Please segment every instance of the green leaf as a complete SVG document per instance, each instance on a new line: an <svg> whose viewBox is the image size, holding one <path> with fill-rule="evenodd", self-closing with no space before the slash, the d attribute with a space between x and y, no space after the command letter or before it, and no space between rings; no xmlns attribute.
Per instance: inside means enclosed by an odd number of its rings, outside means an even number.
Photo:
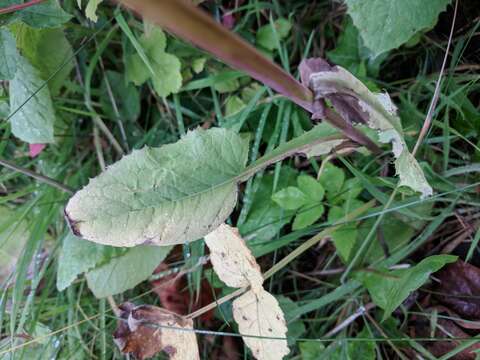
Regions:
<svg viewBox="0 0 480 360"><path fill-rule="evenodd" d="M97 11L99 4L104 0L89 0L87 5L85 9L85 13L86 17L93 21L93 22L97 22L98 18L97 14L96 16L96 11Z"/></svg>
<svg viewBox="0 0 480 360"><path fill-rule="evenodd" d="M292 25L288 20L284 18L280 18L274 22L275 30L271 24L264 25L257 31L256 38L256 43L265 49L272 51L277 48L276 36L278 36L278 39L281 40L287 37L290 32Z"/></svg>
<svg viewBox="0 0 480 360"><path fill-rule="evenodd" d="M148 61L152 68L153 75L145 63L145 62L138 53L128 56L126 62L126 70L128 79L138 85L142 84L149 79L152 79L153 86L158 95L162 97L166 97L172 93L177 93L180 89L182 84L181 65L180 60L174 55L165 52L166 43L166 39L165 35L161 29L154 27L142 36L139 41L144 51Z"/></svg>
<svg viewBox="0 0 480 360"><path fill-rule="evenodd" d="M27 221L24 220L20 221L17 220L18 215L16 212L5 207L0 207L0 282L3 283L5 279L9 276L14 269L20 255L24 246L28 240L30 234Z"/></svg>
<svg viewBox="0 0 480 360"><path fill-rule="evenodd" d="M78 276L94 268L99 264L107 260L109 251L108 247L90 242L82 239L74 235L69 231L64 238L58 262L57 279L57 290L62 291L71 285Z"/></svg>
<svg viewBox="0 0 480 360"><path fill-rule="evenodd" d="M274 187L274 174L265 174L260 178L255 179L252 186L255 190L252 201L251 209L244 223L239 226L240 233L248 239L252 239L257 244L265 242L272 239L281 230L283 226L289 223L295 211L283 209L279 206L271 199L272 191ZM297 176L297 172L288 166L282 166L282 167L277 185L277 189L281 189L295 184Z"/></svg>
<svg viewBox="0 0 480 360"><path fill-rule="evenodd" d="M116 113L113 106L111 96L112 95L120 117L122 120L135 121L140 114L140 95L135 86L128 82L127 84L123 74L109 70L104 73L110 85L111 93L110 95L107 86L106 81L102 81L101 92L101 99L102 108L111 119L116 119Z"/></svg>
<svg viewBox="0 0 480 360"><path fill-rule="evenodd" d="M345 0L348 7L348 12L359 31L367 47L373 51L374 55L378 55L389 50L394 49L405 43L414 35L418 32L433 27L437 20L439 13L445 10L451 0L430 0L427 7L424 0Z"/></svg>
<svg viewBox="0 0 480 360"><path fill-rule="evenodd" d="M49 28L58 27L70 20L72 16L63 10L57 0L48 0L26 8L19 11L18 12L19 19L28 25L37 28Z"/></svg>
<svg viewBox="0 0 480 360"><path fill-rule="evenodd" d="M0 80L10 80L14 78L16 70L16 61L18 54L16 47L15 39L10 32L6 29L0 29L0 58L2 59L0 62Z"/></svg>
<svg viewBox="0 0 480 360"><path fill-rule="evenodd" d="M10 119L13 134L20 139L29 143L51 143L54 141L53 130L53 125L55 120L55 116L49 90L46 86L42 87L44 83L38 71L22 56L17 56L17 71L14 78L10 83L10 108L12 112L18 110ZM41 90L34 94L40 87Z"/></svg>
<svg viewBox="0 0 480 360"><path fill-rule="evenodd" d="M278 204L281 207L287 210L295 210L301 207L307 203L308 199L302 191L296 187L291 186L279 191L272 195L272 200Z"/></svg>
<svg viewBox="0 0 480 360"><path fill-rule="evenodd" d="M230 96L227 100L225 104L225 115L228 116L234 115L244 109L247 105L243 102L241 98L237 96Z"/></svg>
<svg viewBox="0 0 480 360"><path fill-rule="evenodd" d="M49 80L48 86L52 94L58 94L59 90L64 84L74 66L73 61L66 61L73 57L73 51L71 46L64 34L63 28L47 29L36 29L20 23L11 26L12 31L15 35L17 42L17 46L21 51L22 55L27 58L32 65L39 71L42 79L47 80L52 75L59 70L53 78Z"/></svg>
<svg viewBox="0 0 480 360"><path fill-rule="evenodd" d="M302 229L313 224L323 215L324 211L324 205L316 205L308 204L300 208L294 220L293 226L293 230L297 230Z"/></svg>
<svg viewBox="0 0 480 360"><path fill-rule="evenodd" d="M364 189L364 188L360 179L356 178L350 178L345 181L340 192L340 194L338 198L340 201L350 201L357 198Z"/></svg>
<svg viewBox="0 0 480 360"><path fill-rule="evenodd" d="M85 275L90 289L97 298L100 298L121 293L134 287L145 280L152 274L155 269L165 258L171 250L171 246L159 247L140 245L132 248L122 255L118 257L113 258L107 263L92 270Z"/></svg>
<svg viewBox="0 0 480 360"><path fill-rule="evenodd" d="M343 186L345 179L345 173L343 169L339 168L328 162L325 166L320 176L319 181L327 193L327 197L332 198L336 196L341 190Z"/></svg>
<svg viewBox="0 0 480 360"><path fill-rule="evenodd" d="M300 342L299 345L301 356L301 360L316 360L321 359L321 354L325 351L325 346L321 343L312 341L310 342Z"/></svg>
<svg viewBox="0 0 480 360"><path fill-rule="evenodd" d="M322 185L314 178L310 176L306 175L300 175L297 179L298 188L305 194L310 202L318 202L322 201L324 197L325 191Z"/></svg>
<svg viewBox="0 0 480 360"><path fill-rule="evenodd" d="M356 70L362 60L359 51L359 35L351 20L345 18L349 20L344 21L342 28L344 28L340 35L335 49L327 52L327 58L333 63L341 66L347 69L357 75Z"/></svg>
<svg viewBox="0 0 480 360"><path fill-rule="evenodd" d="M147 242L159 245L167 245L192 241L202 237L214 229L228 217L236 202L237 184L248 179L257 172L275 162L297 153L317 153L331 150L333 142L344 141L335 129L317 125L310 131L278 147L245 169L248 152L248 139L239 135L232 130L214 128L207 130L199 129L189 133L177 143L154 149L150 148L135 151L107 169L107 171L95 178L69 201L66 211L71 227L83 238L103 244L115 246L133 246Z"/></svg>
<svg viewBox="0 0 480 360"><path fill-rule="evenodd" d="M412 292L419 288L428 280L430 275L440 269L445 265L456 261L458 257L450 255L436 255L423 259L420 263L413 267L408 269L392 270L394 271L383 270L383 273L362 271L356 274L357 279L361 281L368 291L371 296L374 303L384 310L383 320L387 319L391 314L408 296Z"/></svg>
<svg viewBox="0 0 480 360"><path fill-rule="evenodd" d="M176 143L157 148L146 148L135 151L110 167L69 200L66 211L74 230L84 238L99 243L116 246L132 246L144 243L152 243L158 245L170 245L198 239L212 231L228 217L236 202L238 177L246 167L249 141L232 131L216 128L206 130L200 129L190 132Z"/></svg>

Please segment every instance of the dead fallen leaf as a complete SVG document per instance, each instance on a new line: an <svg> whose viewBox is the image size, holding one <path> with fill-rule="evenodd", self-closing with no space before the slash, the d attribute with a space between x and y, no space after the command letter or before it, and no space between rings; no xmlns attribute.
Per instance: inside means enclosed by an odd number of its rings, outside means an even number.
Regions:
<svg viewBox="0 0 480 360"><path fill-rule="evenodd" d="M278 339L258 338L254 336L278 338L286 338L287 328L283 313L275 297L266 291L262 289L256 292L251 290L241 296L233 301L233 316L239 327L239 331L242 336L245 343L250 349L255 358L259 360L277 360L281 359L290 352L286 339Z"/></svg>
<svg viewBox="0 0 480 360"><path fill-rule="evenodd" d="M130 353L137 359L145 359L150 358L162 351L166 352L170 356L170 360L193 360L200 359L196 337L193 331L193 321L166 310L158 307L147 305L141 305L137 306L128 302L120 305L121 317L118 327L113 336L116 344L123 353Z"/></svg>
<svg viewBox="0 0 480 360"><path fill-rule="evenodd" d="M436 286L435 291L441 294L435 294L436 299L443 304L447 306L452 310L463 317L468 320L475 320L480 319L480 269L460 260L447 266L435 275L441 282Z"/></svg>
<svg viewBox="0 0 480 360"><path fill-rule="evenodd" d="M260 268L251 252L243 239L240 235L237 229L225 224L223 224L205 237L205 241L210 251L210 259L214 269L221 280L226 284L231 287L239 288L248 286L252 286L253 289L262 287L263 281L263 277Z"/></svg>

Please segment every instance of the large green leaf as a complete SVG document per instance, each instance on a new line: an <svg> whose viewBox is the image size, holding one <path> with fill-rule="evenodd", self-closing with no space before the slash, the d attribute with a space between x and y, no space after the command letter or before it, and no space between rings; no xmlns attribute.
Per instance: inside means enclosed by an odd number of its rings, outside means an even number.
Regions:
<svg viewBox="0 0 480 360"><path fill-rule="evenodd" d="M29 143L50 143L54 141L53 126L55 120L55 116L49 90L44 84L39 72L22 56L17 56L17 71L14 78L10 83L10 108L12 112L16 111L12 116L10 120L13 134L20 139Z"/></svg>
<svg viewBox="0 0 480 360"><path fill-rule="evenodd" d="M249 141L232 130L214 128L207 130L199 129L190 132L176 143L157 148L146 148L135 151L110 167L71 198L66 208L66 214L71 226L77 235L92 241L113 246L134 246L140 244L171 245L196 240L206 235L226 220L236 203L238 183L246 180L258 171L279 160L297 153L315 155L327 152L344 139L337 136L334 142L329 132L325 133L322 128L317 126L309 132L284 144L250 166L246 168Z"/></svg>
<svg viewBox="0 0 480 360"><path fill-rule="evenodd" d="M134 287L149 277L155 269L165 258L171 250L171 246L163 247L158 247L142 245L130 249L121 256L113 258L107 263L92 270L86 274L87 284L96 297L100 298L121 293Z"/></svg>
<svg viewBox="0 0 480 360"><path fill-rule="evenodd" d="M36 29L21 23L10 26L15 35L17 42L17 46L21 51L22 55L25 56L34 67L39 70L41 78L46 81L49 77L56 73L54 77L50 79L48 84L50 90L53 95L57 94L73 68L73 61L67 61L73 57L73 51L70 44L64 34L63 28L47 29Z"/></svg>
<svg viewBox="0 0 480 360"><path fill-rule="evenodd" d="M163 245L175 244L199 239L223 223L233 209L237 195L237 178L245 168L248 152L248 139L244 139L232 131L217 128L207 131L200 129L189 133L176 143L157 148L146 148L135 151L110 167L107 171L91 181L69 201L66 211L72 225L83 238L100 243L118 246L132 246L144 243Z"/></svg>
<svg viewBox="0 0 480 360"><path fill-rule="evenodd" d="M17 52L15 40L11 33L5 29L0 29L0 59L2 59L0 62L0 80L10 80L14 78L16 70L16 59L18 54Z"/></svg>
<svg viewBox="0 0 480 360"><path fill-rule="evenodd" d="M377 55L389 50L394 49L406 42L419 31L433 27L440 12L444 11L451 0L413 0L345 0L348 7L348 13L352 18L355 25L359 30L362 37L367 47L369 48Z"/></svg>
<svg viewBox="0 0 480 360"><path fill-rule="evenodd" d="M423 285L428 279L431 273L438 271L445 265L456 261L457 257L450 255L437 255L426 258L416 265L408 269L403 269L390 271L386 270L382 272L377 271L373 272L367 271L360 272L356 274L357 279L361 281L367 289L371 296L374 303L384 310L383 320L389 317L394 310L407 298L409 294Z"/></svg>

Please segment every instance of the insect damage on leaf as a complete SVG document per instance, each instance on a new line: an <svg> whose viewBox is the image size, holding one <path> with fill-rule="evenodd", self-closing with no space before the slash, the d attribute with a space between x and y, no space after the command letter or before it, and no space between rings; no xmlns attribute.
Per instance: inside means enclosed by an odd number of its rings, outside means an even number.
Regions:
<svg viewBox="0 0 480 360"><path fill-rule="evenodd" d="M400 186L406 186L420 193L425 197L431 195L433 192L425 177L421 168L414 157L408 150L404 137L400 119L397 114L397 109L387 94L374 94L356 77L340 66L333 66L321 58L313 58L303 61L300 67L302 82L310 87L314 92L316 100L328 99L336 111L347 121L353 124L361 124L378 131L379 142L392 144L392 151L396 159L395 164L396 171L400 179ZM317 101L317 112L314 117L323 117L323 102Z"/></svg>
<svg viewBox="0 0 480 360"><path fill-rule="evenodd" d="M288 347L286 338L287 328L283 313L275 297L263 289L256 292L249 291L233 301L233 316L239 327L239 331L242 336L245 343L251 350L256 359L261 360L276 360L281 359L290 352Z"/></svg>
<svg viewBox="0 0 480 360"><path fill-rule="evenodd" d="M223 223L232 211L237 199L237 178L245 168L248 154L248 139L226 129L213 128L208 130L199 129L190 132L176 143L163 146L159 148L145 148L135 151L111 166L71 198L65 210L66 217L75 234L85 239L106 245L131 247L142 243L162 246L187 242L201 238Z"/></svg>
<svg viewBox="0 0 480 360"><path fill-rule="evenodd" d="M227 224L223 224L205 237L205 242L210 250L210 259L215 271L223 282L231 287L245 287L250 285L253 288L258 288L262 286L263 282L263 278L260 268L252 254L236 228L231 227Z"/></svg>
<svg viewBox="0 0 480 360"><path fill-rule="evenodd" d="M283 312L274 296L263 289L263 278L259 266L244 240L239 234L237 229L224 224L205 237L205 241L211 252L210 257L214 270L222 281L233 287L242 287L251 286L250 290L233 302L233 316L239 327L239 331L245 343L251 350L255 358L259 360L268 360L281 359L290 352L286 338L287 328Z"/></svg>
<svg viewBox="0 0 480 360"><path fill-rule="evenodd" d="M120 305L121 313L119 322L117 328L113 335L115 343L123 353L129 353L138 359L145 359L150 358L163 351L169 355L171 360L193 360L200 359L199 354L197 341L193 327L193 321L158 307L147 305L136 306L128 302Z"/></svg>

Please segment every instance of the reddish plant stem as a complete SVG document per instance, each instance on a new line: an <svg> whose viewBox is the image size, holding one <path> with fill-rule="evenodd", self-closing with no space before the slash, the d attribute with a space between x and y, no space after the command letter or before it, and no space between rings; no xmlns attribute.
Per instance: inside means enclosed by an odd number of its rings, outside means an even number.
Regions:
<svg viewBox="0 0 480 360"><path fill-rule="evenodd" d="M30 7L38 4L46 0L32 0L25 3L19 4L10 5L10 6L4 8L0 8L0 15L5 14L11 13Z"/></svg>

